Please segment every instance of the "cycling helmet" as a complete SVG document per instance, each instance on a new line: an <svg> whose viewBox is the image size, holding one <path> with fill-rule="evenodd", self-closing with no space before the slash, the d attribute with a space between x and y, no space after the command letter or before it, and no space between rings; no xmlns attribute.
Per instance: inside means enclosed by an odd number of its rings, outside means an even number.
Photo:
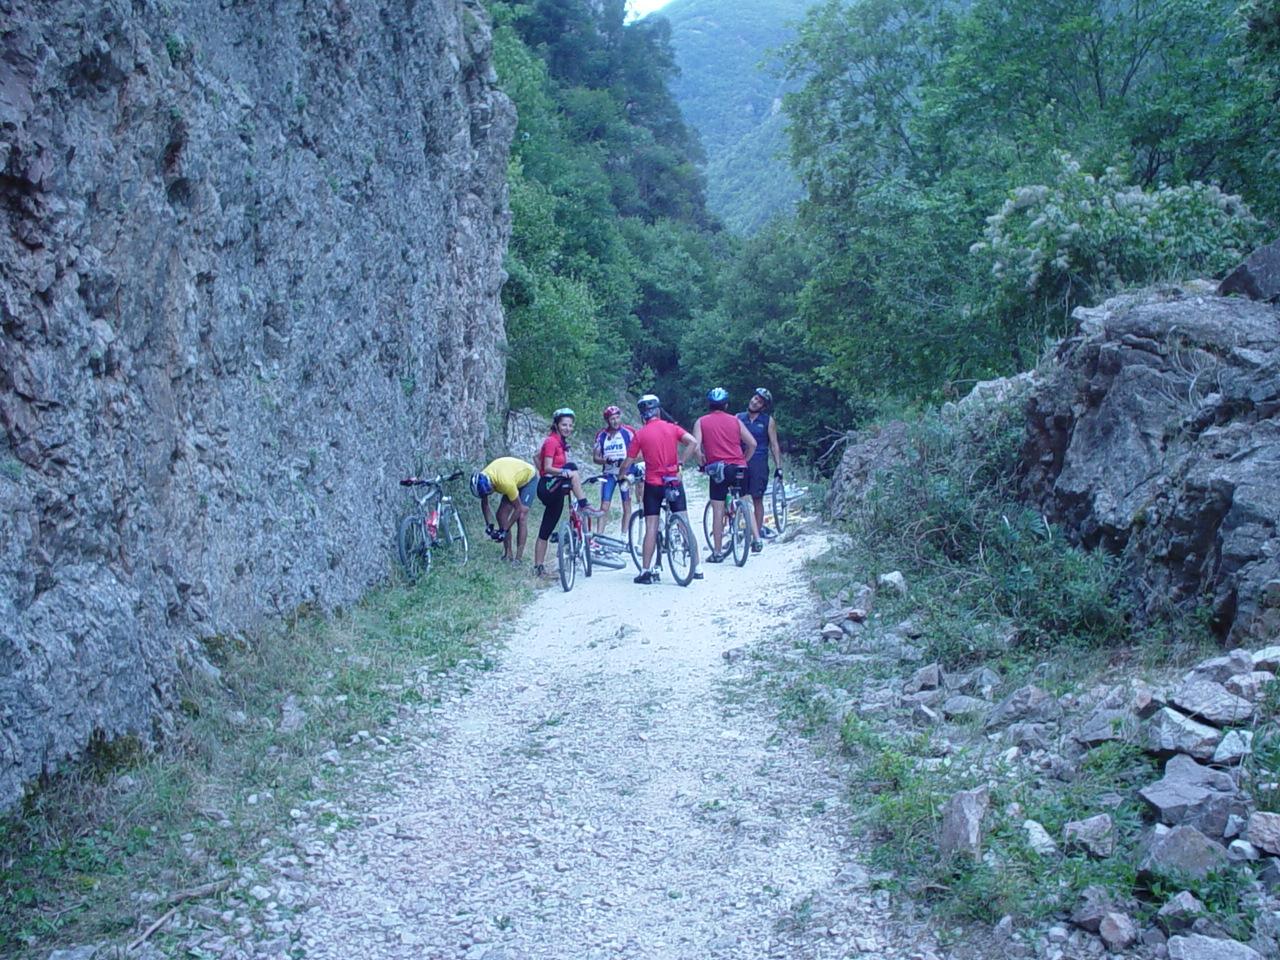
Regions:
<svg viewBox="0 0 1280 960"><path fill-rule="evenodd" d="M772 406L772 397L771 392L766 388L762 387L758 387L754 390L753 395L759 395L765 402L766 406Z"/></svg>
<svg viewBox="0 0 1280 960"><path fill-rule="evenodd" d="M491 479L483 472L477 472L472 475L470 481L470 488L473 495L479 498L489 495L493 490L493 484Z"/></svg>
<svg viewBox="0 0 1280 960"><path fill-rule="evenodd" d="M727 408L729 396L726 390L720 387L716 387L709 391L707 395L707 402L712 409L723 409Z"/></svg>
<svg viewBox="0 0 1280 960"><path fill-rule="evenodd" d="M615 405L609 405L602 411L602 418L606 424L611 417L616 415L621 416L622 412L621 408Z"/></svg>
<svg viewBox="0 0 1280 960"><path fill-rule="evenodd" d="M661 405L660 399L656 395L648 394L641 397L637 403L637 408L639 413L643 420L647 421L658 415Z"/></svg>
<svg viewBox="0 0 1280 960"><path fill-rule="evenodd" d="M553 426L558 425L559 421L564 417L572 417L576 419L576 416L573 409L565 407L556 409L552 416L552 422Z"/></svg>

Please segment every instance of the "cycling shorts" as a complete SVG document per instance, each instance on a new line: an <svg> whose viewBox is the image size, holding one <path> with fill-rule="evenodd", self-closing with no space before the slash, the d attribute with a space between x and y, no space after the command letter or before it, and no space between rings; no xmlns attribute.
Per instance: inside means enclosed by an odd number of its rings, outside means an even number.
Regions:
<svg viewBox="0 0 1280 960"><path fill-rule="evenodd" d="M558 476L542 477L537 486L537 497L545 506L539 530L538 539L547 540L562 518L565 498L572 493L572 486L569 480Z"/></svg>
<svg viewBox="0 0 1280 960"><path fill-rule="evenodd" d="M536 475L531 479L518 489L518 501L527 507L531 505L536 495L539 479Z"/></svg>
<svg viewBox="0 0 1280 960"><path fill-rule="evenodd" d="M666 487L657 485L645 484L643 496L643 512L646 517L659 515L661 506L666 496ZM671 503L671 509L675 512L687 512L687 502L684 489L681 485Z"/></svg>
<svg viewBox="0 0 1280 960"><path fill-rule="evenodd" d="M746 494L753 497L763 497L768 486L769 480L769 464L767 459L762 461L749 461L746 470L744 489Z"/></svg>
<svg viewBox="0 0 1280 960"><path fill-rule="evenodd" d="M615 488L619 486L619 476L614 474L608 474L600 481L601 485L601 503L609 503L612 499ZM621 498L623 502L630 502L630 485L626 485L621 488Z"/></svg>
<svg viewBox="0 0 1280 960"><path fill-rule="evenodd" d="M727 494L730 489L736 489L740 487L746 468L736 465L724 464L724 481L717 481L713 478L710 479L710 500L724 502L727 498Z"/></svg>

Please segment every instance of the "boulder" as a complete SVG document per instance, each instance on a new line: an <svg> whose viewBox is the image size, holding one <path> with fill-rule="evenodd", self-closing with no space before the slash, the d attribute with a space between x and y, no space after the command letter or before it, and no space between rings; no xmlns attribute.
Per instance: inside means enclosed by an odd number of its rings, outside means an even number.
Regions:
<svg viewBox="0 0 1280 960"><path fill-rule="evenodd" d="M1224 682L1224 686L1229 692L1256 704L1265 695L1267 685L1275 681L1275 674L1271 672L1262 670L1256 670L1250 673L1233 676Z"/></svg>
<svg viewBox="0 0 1280 960"><path fill-rule="evenodd" d="M1114 953L1130 946L1136 942L1138 937L1138 930L1132 919L1127 914L1116 911L1108 911L1102 918L1097 932L1108 950Z"/></svg>
<svg viewBox="0 0 1280 960"><path fill-rule="evenodd" d="M1260 953L1250 947L1237 941L1213 938L1199 934L1190 934L1170 937L1167 946L1169 960L1265 960Z"/></svg>
<svg viewBox="0 0 1280 960"><path fill-rule="evenodd" d="M882 591L892 590L900 595L906 596L908 588L904 575L899 571L892 571L892 572L878 576L876 582L877 590Z"/></svg>
<svg viewBox="0 0 1280 960"><path fill-rule="evenodd" d="M1073 739L1085 746L1092 747L1113 740L1121 740L1129 742L1136 740L1139 723L1136 714L1129 710L1102 707L1094 711L1077 730L1071 734Z"/></svg>
<svg viewBox="0 0 1280 960"><path fill-rule="evenodd" d="M1171 934L1188 929L1197 918L1205 913L1204 905L1188 891L1182 891L1169 899L1157 913L1157 921L1166 932Z"/></svg>
<svg viewBox="0 0 1280 960"><path fill-rule="evenodd" d="M1184 712L1195 718L1220 727L1245 721L1253 715L1255 708L1251 702L1229 692L1220 682L1198 679L1183 684L1171 695L1171 702Z"/></svg>
<svg viewBox="0 0 1280 960"><path fill-rule="evenodd" d="M1172 825L1187 824L1215 837L1224 836L1229 818L1243 813L1246 805L1237 792L1234 780L1230 775L1204 766L1183 755L1176 755L1167 762L1162 779L1141 789L1138 793L1153 809L1161 823Z"/></svg>
<svg viewBox="0 0 1280 960"><path fill-rule="evenodd" d="M1227 732L1216 749L1212 759L1215 764L1228 765L1238 763L1252 753L1253 730L1232 730Z"/></svg>
<svg viewBox="0 0 1280 960"><path fill-rule="evenodd" d="M1246 837L1248 841L1261 850L1269 854L1275 855L1280 854L1280 814L1270 812L1256 811L1249 816Z"/></svg>
<svg viewBox="0 0 1280 960"><path fill-rule="evenodd" d="M1072 922L1088 932L1097 933L1105 916L1114 910L1111 892L1105 887L1098 885L1091 885L1081 892L1081 900L1071 915Z"/></svg>
<svg viewBox="0 0 1280 960"><path fill-rule="evenodd" d="M1234 862L1252 862L1260 859L1261 855L1258 849L1250 842L1238 838L1231 841L1227 848L1228 857Z"/></svg>
<svg viewBox="0 0 1280 960"><path fill-rule="evenodd" d="M1138 872L1139 879L1148 881L1156 879L1185 877L1200 880L1213 872L1225 869L1231 863L1222 845L1210 839L1192 826L1177 826L1162 834L1156 834L1151 837L1145 854L1139 863Z"/></svg>
<svg viewBox="0 0 1280 960"><path fill-rule="evenodd" d="M1207 680L1224 684L1230 677L1251 672L1254 668L1252 653L1242 648L1237 648L1222 656L1209 659L1196 665L1184 676L1184 682L1199 680Z"/></svg>
<svg viewBox="0 0 1280 960"><path fill-rule="evenodd" d="M984 786L973 790L961 791L953 795L943 808L939 848L943 856L962 854L978 859L981 855L981 844L982 838L981 825L989 807L990 799L988 791Z"/></svg>
<svg viewBox="0 0 1280 960"><path fill-rule="evenodd" d="M821 629L821 637L825 640L832 641L841 639L844 635L844 631L839 624L832 622L826 622Z"/></svg>
<svg viewBox="0 0 1280 960"><path fill-rule="evenodd" d="M1254 652L1252 657L1255 670L1267 671L1274 674L1280 667L1280 645L1271 645Z"/></svg>
<svg viewBox="0 0 1280 960"><path fill-rule="evenodd" d="M1026 835L1028 846L1037 854L1043 857L1050 857L1057 856L1059 852L1057 845L1041 823L1034 820L1028 819L1023 822L1023 830Z"/></svg>
<svg viewBox="0 0 1280 960"><path fill-rule="evenodd" d="M1280 299L1280 239L1255 250L1223 279L1216 290L1219 296L1241 296L1255 301L1274 302Z"/></svg>
<svg viewBox="0 0 1280 960"><path fill-rule="evenodd" d="M1027 750L1048 750L1050 743L1050 728L1044 724L1022 723L1013 723L1006 729L1004 736L1007 741Z"/></svg>
<svg viewBox="0 0 1280 960"><path fill-rule="evenodd" d="M1083 820L1068 822L1063 829L1064 844L1070 850L1080 850L1095 858L1104 858L1112 855L1115 848L1115 835L1113 819L1107 814L1099 814Z"/></svg>
<svg viewBox="0 0 1280 960"><path fill-rule="evenodd" d="M935 662L924 667L919 668L903 686L904 693L915 693L927 690L935 690L943 686L945 680L945 676L940 665Z"/></svg>
<svg viewBox="0 0 1280 960"><path fill-rule="evenodd" d="M983 716L991 707L991 703L966 695L954 695L946 699L941 706L941 712L949 719Z"/></svg>
<svg viewBox="0 0 1280 960"><path fill-rule="evenodd" d="M1169 707L1164 707L1151 717L1146 726L1144 746L1147 751L1158 755L1185 754L1203 760L1211 759L1222 737L1222 732L1216 728L1200 723Z"/></svg>
<svg viewBox="0 0 1280 960"><path fill-rule="evenodd" d="M985 723L986 729L997 729L1015 722L1037 722L1042 723L1058 719L1062 716L1062 708L1053 696L1036 686L1028 685L1017 689L992 710Z"/></svg>

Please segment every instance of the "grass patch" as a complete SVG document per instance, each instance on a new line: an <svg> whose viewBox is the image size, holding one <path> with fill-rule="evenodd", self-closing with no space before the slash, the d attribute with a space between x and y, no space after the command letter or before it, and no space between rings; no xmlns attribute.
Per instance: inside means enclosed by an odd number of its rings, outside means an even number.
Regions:
<svg viewBox="0 0 1280 960"><path fill-rule="evenodd" d="M82 764L39 785L16 812L0 822L0 954L43 957L51 948L123 937L139 929L144 917L160 914L165 898L246 867L289 826L292 811L342 790L333 766L317 761L320 754L367 738L399 714L436 701L457 668L489 669L494 652L491 626L516 611L531 592L519 574L484 556L461 570L440 567L415 586L394 585L373 591L359 606L329 618L304 612L269 633L253 638L218 638L207 643L208 658L220 669L219 679L195 669L183 677L176 728L158 751L147 754L128 741L97 745Z"/></svg>

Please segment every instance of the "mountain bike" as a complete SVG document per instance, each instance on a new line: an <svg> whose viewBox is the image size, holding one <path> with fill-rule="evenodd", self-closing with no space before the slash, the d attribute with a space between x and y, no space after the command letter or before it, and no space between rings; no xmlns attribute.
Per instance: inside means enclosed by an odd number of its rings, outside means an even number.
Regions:
<svg viewBox="0 0 1280 960"><path fill-rule="evenodd" d="M727 535L735 566L744 566L750 553L750 526L747 512L751 507L742 503L741 475L738 482L731 485L726 494L722 539ZM714 537L713 504L709 500L704 508L703 519L704 540L708 550L714 550ZM724 463L712 463L705 466L702 471L718 482L722 482Z"/></svg>
<svg viewBox="0 0 1280 960"><path fill-rule="evenodd" d="M400 485L415 490L413 496L417 503L417 510L401 518L398 529L397 542L398 557L408 580L413 582L431 570L433 551L439 551L450 558L459 566L464 566L468 559L469 545L463 522L452 497L444 492L443 484L460 479L464 474L460 471L447 476L439 474L432 478L409 477L399 481Z"/></svg>
<svg viewBox="0 0 1280 960"><path fill-rule="evenodd" d="M655 580L660 579L663 555L666 556L671 573L677 584L687 586L694 578L694 552L696 546L691 528L685 517L677 514L671 508L671 502L679 495L681 484L680 477L664 477L665 494L658 519L654 574ZM633 562L638 570L643 570L643 545L645 529L645 518L641 509L633 512L628 531L628 544Z"/></svg>
<svg viewBox="0 0 1280 960"><path fill-rule="evenodd" d="M591 517L587 515L576 504L570 503L567 518L561 523L557 539L557 559L559 576L563 590L567 592L573 588L579 568L586 578L592 576L593 566L598 565L612 569L622 569L626 564L624 553L627 547L623 541L591 532ZM599 482L605 478L601 475L582 479L584 485Z"/></svg>

